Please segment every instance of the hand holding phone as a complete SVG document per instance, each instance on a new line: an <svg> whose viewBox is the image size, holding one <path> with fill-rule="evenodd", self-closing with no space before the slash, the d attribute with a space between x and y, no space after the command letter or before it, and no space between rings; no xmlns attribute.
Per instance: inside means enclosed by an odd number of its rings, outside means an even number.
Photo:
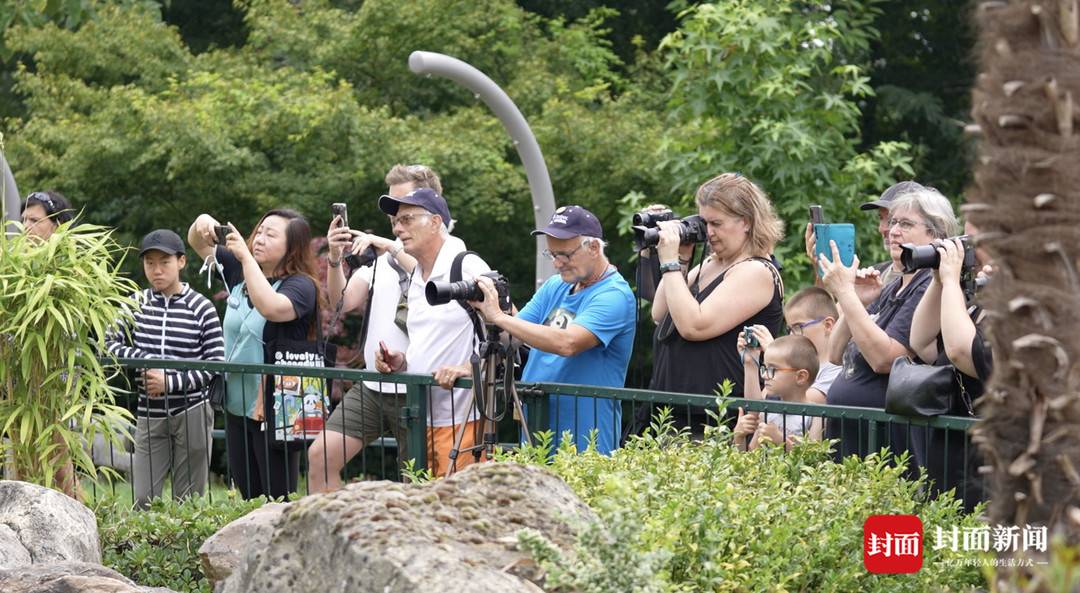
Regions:
<svg viewBox="0 0 1080 593"><path fill-rule="evenodd" d="M349 226L347 210L347 205L344 203L333 203L331 206L332 215L340 218L340 227L347 227Z"/></svg>
<svg viewBox="0 0 1080 593"><path fill-rule="evenodd" d="M217 241L217 244L223 246L227 243L227 236L232 230L230 226L224 225L216 225L214 228Z"/></svg>

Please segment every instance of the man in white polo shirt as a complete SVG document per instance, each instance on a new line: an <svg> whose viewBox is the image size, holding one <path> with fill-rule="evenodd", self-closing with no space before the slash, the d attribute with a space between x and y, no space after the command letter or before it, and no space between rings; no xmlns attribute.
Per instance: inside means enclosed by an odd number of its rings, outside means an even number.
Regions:
<svg viewBox="0 0 1080 593"><path fill-rule="evenodd" d="M376 356L376 368L381 372L431 373L442 386L450 386L457 377L463 376L476 346L473 322L463 308L455 303L431 306L425 298L425 286L428 281L448 282L454 257L467 249L461 240L448 234L451 220L448 206L444 198L432 189L421 188L402 196L382 196L379 207L392 217L394 233L401 242L406 252L417 260L408 289L408 321L409 346L404 353L381 345ZM450 469L449 454L461 424L466 424L460 449L467 449L475 445L478 416L470 389L434 387L429 390L428 423L428 451L429 467L435 476L446 476ZM462 280L469 280L491 269L478 256L470 255L462 261ZM475 461L472 454L457 457L455 471Z"/></svg>
<svg viewBox="0 0 1080 593"><path fill-rule="evenodd" d="M405 320L407 310L403 301L416 261L404 251L400 242L352 230L335 217L327 234L329 246L327 292L331 307L340 307L341 314L353 311L365 314L363 352L366 369L374 369L375 353L381 341L394 350L406 350L409 343ZM389 382L363 381L353 385L328 420L326 429L308 449L310 492L334 491L342 486L341 472L346 464L369 443L389 432L396 438L399 462L408 459L406 427L400 416L406 386ZM385 178L390 196L403 196L420 187L441 191L439 176L425 165L398 165L391 168ZM358 255L370 246L379 254L374 263L355 270L347 282L341 264L349 250Z"/></svg>

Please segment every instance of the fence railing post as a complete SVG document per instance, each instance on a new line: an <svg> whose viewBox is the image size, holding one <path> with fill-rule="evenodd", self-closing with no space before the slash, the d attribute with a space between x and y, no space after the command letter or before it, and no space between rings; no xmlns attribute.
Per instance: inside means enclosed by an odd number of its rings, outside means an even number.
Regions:
<svg viewBox="0 0 1080 593"><path fill-rule="evenodd" d="M401 413L402 419L407 429L408 451L415 461L415 469L422 469L427 467L427 460L426 431L427 427L426 416L428 393L428 386L411 383L406 386L406 401Z"/></svg>

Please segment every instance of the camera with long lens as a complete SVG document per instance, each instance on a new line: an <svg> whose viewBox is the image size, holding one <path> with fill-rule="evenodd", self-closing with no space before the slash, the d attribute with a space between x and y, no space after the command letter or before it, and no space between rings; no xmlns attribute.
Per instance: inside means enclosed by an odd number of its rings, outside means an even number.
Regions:
<svg viewBox="0 0 1080 593"><path fill-rule="evenodd" d="M677 222L681 245L707 242L706 222L698 215L686 216ZM650 227L642 225L632 226L634 233L634 239L638 250L658 245L660 229L655 226Z"/></svg>
<svg viewBox="0 0 1080 593"><path fill-rule="evenodd" d="M476 280L463 280L456 282L447 282L429 281L425 287L425 296L427 301L431 306L446 304L452 301L484 301L484 294ZM505 312L510 312L512 307L510 296L509 280L497 271L492 271L480 275L492 278L497 293L500 309Z"/></svg>
<svg viewBox="0 0 1080 593"><path fill-rule="evenodd" d="M978 264L973 243L969 235L963 235L935 241L928 245L916 245L909 243L902 244L900 260L905 274L914 272L921 269L938 269L940 265L940 254L937 249L945 241L953 241L958 240L964 249L964 258L961 269L960 283L968 300L973 297L977 289L984 285L985 281L977 276Z"/></svg>
<svg viewBox="0 0 1080 593"><path fill-rule="evenodd" d="M674 219L674 212L669 209L655 211L649 210L638 212L633 215L632 222L634 227L642 226L649 228L655 227L661 222Z"/></svg>

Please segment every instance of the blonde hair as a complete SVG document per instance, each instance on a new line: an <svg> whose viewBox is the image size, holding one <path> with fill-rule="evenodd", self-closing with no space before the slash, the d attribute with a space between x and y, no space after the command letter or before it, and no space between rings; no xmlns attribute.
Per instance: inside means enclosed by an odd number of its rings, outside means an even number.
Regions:
<svg viewBox="0 0 1080 593"><path fill-rule="evenodd" d="M819 370L819 360L818 353L812 341L804 336L794 335L787 335L776 339L767 347L768 351L782 358L790 367L801 370L807 370L812 384Z"/></svg>
<svg viewBox="0 0 1080 593"><path fill-rule="evenodd" d="M414 189L427 188L434 190L439 196L443 194L440 178L434 170L424 165L417 164L413 165L395 164L385 176L385 182L388 186L409 183L413 184Z"/></svg>
<svg viewBox="0 0 1080 593"><path fill-rule="evenodd" d="M776 245L783 237L783 223L776 214L774 207L765 193L755 184L747 178L738 173L723 173L702 184L696 192L695 200L698 205L716 208L728 215L745 220L749 227L749 242L752 255L759 256L766 256L772 253Z"/></svg>

